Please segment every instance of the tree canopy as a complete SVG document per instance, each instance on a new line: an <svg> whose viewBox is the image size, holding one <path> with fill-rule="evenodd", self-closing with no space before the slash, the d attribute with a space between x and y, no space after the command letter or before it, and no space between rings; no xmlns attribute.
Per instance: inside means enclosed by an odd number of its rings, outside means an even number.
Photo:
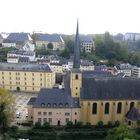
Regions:
<svg viewBox="0 0 140 140"><path fill-rule="evenodd" d="M53 48L53 44L52 43L48 43L47 48L52 50Z"/></svg>
<svg viewBox="0 0 140 140"><path fill-rule="evenodd" d="M125 125L120 125L120 126L113 129L109 131L108 136L107 134L106 140L139 140L140 137L132 130Z"/></svg>
<svg viewBox="0 0 140 140"><path fill-rule="evenodd" d="M12 95L12 94L7 91L7 90L0 88L0 127L1 129L5 129L10 123L14 117L15 111L15 99Z"/></svg>

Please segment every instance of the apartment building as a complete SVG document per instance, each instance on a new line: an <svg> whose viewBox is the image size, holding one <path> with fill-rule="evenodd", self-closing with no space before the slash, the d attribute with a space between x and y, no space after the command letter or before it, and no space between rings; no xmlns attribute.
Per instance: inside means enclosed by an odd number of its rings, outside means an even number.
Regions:
<svg viewBox="0 0 140 140"><path fill-rule="evenodd" d="M51 70L47 64L46 65L40 64L19 63L15 64L11 63L0 63L0 78L1 78L0 82L0 86L6 89L13 91L22 91L33 92L37 92L41 89L39 88L51 88L54 86L55 82L55 73L51 71Z"/></svg>

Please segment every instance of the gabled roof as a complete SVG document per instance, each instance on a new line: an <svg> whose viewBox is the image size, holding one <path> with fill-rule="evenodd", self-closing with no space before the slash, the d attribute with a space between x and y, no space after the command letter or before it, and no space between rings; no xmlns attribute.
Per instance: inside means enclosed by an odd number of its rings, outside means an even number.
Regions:
<svg viewBox="0 0 140 140"><path fill-rule="evenodd" d="M69 108L79 108L79 99L77 98L73 98L67 93L65 89L49 89L43 88L45 89L41 89L37 98L33 106L34 108L38 108L42 107L43 104L43 107L52 108L66 108L64 107Z"/></svg>
<svg viewBox="0 0 140 140"><path fill-rule="evenodd" d="M30 37L28 33L10 33L6 39L5 38L3 42L6 43L12 43L23 42L31 40L30 39Z"/></svg>
<svg viewBox="0 0 140 140"><path fill-rule="evenodd" d="M90 37L92 36L84 35L80 35L79 38L80 38L80 42L91 43L95 44L94 43L94 42L92 38Z"/></svg>
<svg viewBox="0 0 140 140"><path fill-rule="evenodd" d="M126 115L126 118L132 121L136 121L140 120L140 115L138 111L135 107L132 107L128 112Z"/></svg>
<svg viewBox="0 0 140 140"><path fill-rule="evenodd" d="M140 79L128 78L100 78L102 79L93 78L87 77L89 78L83 78L82 83L82 87L81 98L84 100L139 100L140 98Z"/></svg>
<svg viewBox="0 0 140 140"><path fill-rule="evenodd" d="M36 34L36 41L42 41L55 42L63 42L63 40L60 35L56 34Z"/></svg>
<svg viewBox="0 0 140 140"><path fill-rule="evenodd" d="M28 105L33 105L36 100L36 97L32 97L32 99L31 97L27 104Z"/></svg>

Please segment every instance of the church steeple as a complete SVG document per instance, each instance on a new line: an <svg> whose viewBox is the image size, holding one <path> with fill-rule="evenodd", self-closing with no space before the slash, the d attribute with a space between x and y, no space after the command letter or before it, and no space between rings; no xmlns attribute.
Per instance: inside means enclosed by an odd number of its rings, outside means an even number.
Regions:
<svg viewBox="0 0 140 140"><path fill-rule="evenodd" d="M79 34L79 30L78 19L77 21L77 27L75 40L74 51L74 61L73 68L76 69L74 68L79 69L80 69L80 47L79 49L80 45Z"/></svg>

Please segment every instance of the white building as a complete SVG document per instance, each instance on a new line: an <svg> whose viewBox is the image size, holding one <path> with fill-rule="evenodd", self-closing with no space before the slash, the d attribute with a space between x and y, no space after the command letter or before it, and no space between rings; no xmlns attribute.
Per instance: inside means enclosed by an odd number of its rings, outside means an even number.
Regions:
<svg viewBox="0 0 140 140"><path fill-rule="evenodd" d="M22 48L22 50L27 51L34 51L35 49L35 45L29 42L26 42Z"/></svg>
<svg viewBox="0 0 140 140"><path fill-rule="evenodd" d="M19 50L13 50L15 51L11 51L7 53L7 63L9 60L9 58L16 57L29 58L29 62L35 61L35 56L36 58L35 52L31 51L26 51L28 52Z"/></svg>
<svg viewBox="0 0 140 140"><path fill-rule="evenodd" d="M132 77L138 77L139 79L140 75L140 67L132 67Z"/></svg>
<svg viewBox="0 0 140 140"><path fill-rule="evenodd" d="M117 73L118 74L123 73L126 77L130 77L131 76L131 72L132 66L128 63L124 64L119 64L115 66L114 67Z"/></svg>
<svg viewBox="0 0 140 140"><path fill-rule="evenodd" d="M135 41L140 40L140 33L126 33L124 36L124 40L133 41Z"/></svg>
<svg viewBox="0 0 140 140"><path fill-rule="evenodd" d="M90 53L95 50L95 47L94 42L90 36L82 35L80 35L80 41L81 51L86 53Z"/></svg>

